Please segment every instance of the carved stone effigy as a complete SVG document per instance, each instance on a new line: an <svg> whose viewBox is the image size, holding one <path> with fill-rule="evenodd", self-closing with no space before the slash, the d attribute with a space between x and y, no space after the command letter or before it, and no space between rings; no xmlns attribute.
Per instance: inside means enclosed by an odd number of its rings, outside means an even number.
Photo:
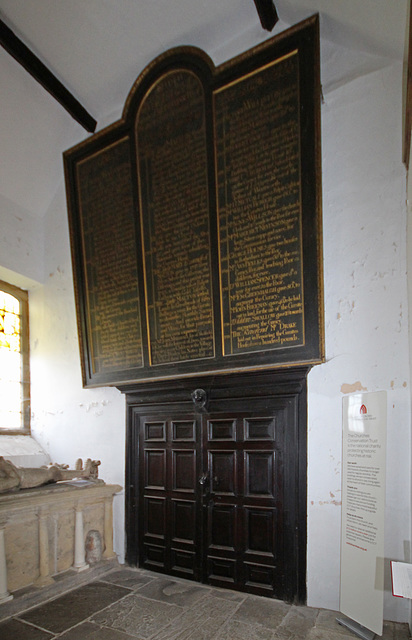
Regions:
<svg viewBox="0 0 412 640"><path fill-rule="evenodd" d="M0 493L36 487L53 483L75 479L88 479L98 482L98 467L101 461L95 460L87 459L84 467L81 459L77 460L74 470L69 470L68 465L52 464L36 468L22 467L14 465L14 464L0 455Z"/></svg>
<svg viewBox="0 0 412 640"><path fill-rule="evenodd" d="M85 561L85 538L90 530L99 531L104 547L103 559L115 557L113 550L112 508L114 495L122 489L119 485L107 485L102 481L93 481L87 480L69 481L52 484L0 494L0 575L0 604L11 598L11 592L33 584L40 587L53 583L53 576L71 568L78 571L89 568Z"/></svg>

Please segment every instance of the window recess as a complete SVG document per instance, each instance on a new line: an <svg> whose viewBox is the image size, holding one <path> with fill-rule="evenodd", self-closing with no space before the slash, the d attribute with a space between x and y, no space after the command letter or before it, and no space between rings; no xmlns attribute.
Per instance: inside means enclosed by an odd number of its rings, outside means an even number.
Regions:
<svg viewBox="0 0 412 640"><path fill-rule="evenodd" d="M30 433L30 383L29 360L28 292L0 280L0 433L10 434L17 434Z"/></svg>

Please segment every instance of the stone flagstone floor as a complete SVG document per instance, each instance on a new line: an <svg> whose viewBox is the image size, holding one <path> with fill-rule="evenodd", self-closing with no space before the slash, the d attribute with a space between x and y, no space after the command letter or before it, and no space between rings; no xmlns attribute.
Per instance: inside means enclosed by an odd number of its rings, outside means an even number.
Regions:
<svg viewBox="0 0 412 640"><path fill-rule="evenodd" d="M71 590L34 606L30 594L0 606L0 640L52 640L56 638L64 640L352 640L358 637L336 622L336 612L300 606L289 605L283 602L216 588L128 567L112 569L90 578L88 582L77 586L72 581ZM410 640L408 625L385 622L383 640ZM53 590L46 592L49 598Z"/></svg>

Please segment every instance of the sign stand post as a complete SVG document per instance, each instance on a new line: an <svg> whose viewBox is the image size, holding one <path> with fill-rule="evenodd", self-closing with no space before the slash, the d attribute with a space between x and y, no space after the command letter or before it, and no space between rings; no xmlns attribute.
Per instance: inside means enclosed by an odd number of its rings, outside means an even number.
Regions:
<svg viewBox="0 0 412 640"><path fill-rule="evenodd" d="M373 640L375 636L375 633L366 628L354 621L349 619L340 618L336 618L336 621L341 625L347 628L359 637L365 640Z"/></svg>

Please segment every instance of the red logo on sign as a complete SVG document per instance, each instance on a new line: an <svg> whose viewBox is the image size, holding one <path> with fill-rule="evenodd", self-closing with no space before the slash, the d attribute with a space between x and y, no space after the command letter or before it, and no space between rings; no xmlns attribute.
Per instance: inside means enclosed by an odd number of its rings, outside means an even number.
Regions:
<svg viewBox="0 0 412 640"><path fill-rule="evenodd" d="M365 414L367 413L367 409L365 405L363 403L360 408L360 414Z"/></svg>

